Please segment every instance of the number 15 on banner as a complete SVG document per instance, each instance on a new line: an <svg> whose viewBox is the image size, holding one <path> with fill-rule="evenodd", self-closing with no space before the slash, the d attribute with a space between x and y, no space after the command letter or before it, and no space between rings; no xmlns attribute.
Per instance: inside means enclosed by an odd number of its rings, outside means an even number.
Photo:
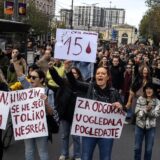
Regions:
<svg viewBox="0 0 160 160"><path fill-rule="evenodd" d="M97 42L98 34L94 32L75 30L57 29L56 36L56 40L55 49L54 58L63 59L73 60L78 61L91 62L95 62L96 58L97 46Z"/></svg>

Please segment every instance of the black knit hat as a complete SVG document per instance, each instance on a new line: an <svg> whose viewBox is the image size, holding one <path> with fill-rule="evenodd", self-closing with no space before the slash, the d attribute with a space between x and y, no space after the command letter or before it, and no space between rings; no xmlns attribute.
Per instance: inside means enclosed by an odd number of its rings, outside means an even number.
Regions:
<svg viewBox="0 0 160 160"><path fill-rule="evenodd" d="M143 88L143 92L146 92L144 91L148 88L154 89L152 90L155 91L155 87L153 83L150 82L146 84Z"/></svg>

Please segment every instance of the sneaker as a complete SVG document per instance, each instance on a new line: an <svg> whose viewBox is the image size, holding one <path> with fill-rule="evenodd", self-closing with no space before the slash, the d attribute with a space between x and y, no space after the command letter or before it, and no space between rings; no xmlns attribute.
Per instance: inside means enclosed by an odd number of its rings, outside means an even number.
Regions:
<svg viewBox="0 0 160 160"><path fill-rule="evenodd" d="M66 160L66 157L63 155L62 154L59 158L59 160Z"/></svg>
<svg viewBox="0 0 160 160"><path fill-rule="evenodd" d="M124 124L131 124L132 121L131 118L126 118Z"/></svg>
<svg viewBox="0 0 160 160"><path fill-rule="evenodd" d="M124 123L125 124L129 124L129 122L125 120Z"/></svg>

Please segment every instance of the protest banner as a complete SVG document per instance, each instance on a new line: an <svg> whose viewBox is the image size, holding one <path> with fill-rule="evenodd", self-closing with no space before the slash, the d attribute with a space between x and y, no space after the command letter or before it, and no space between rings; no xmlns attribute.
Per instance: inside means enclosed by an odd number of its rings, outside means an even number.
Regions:
<svg viewBox="0 0 160 160"><path fill-rule="evenodd" d="M11 108L10 107L11 112L13 127L15 140L19 140L24 139L39 137L48 136L48 132L46 120L46 116L45 109L44 100L40 98L41 94L44 94L44 89L42 88L32 88L30 89L15 91L10 92Z"/></svg>
<svg viewBox="0 0 160 160"><path fill-rule="evenodd" d="M106 138L120 138L124 122L126 116L124 111L116 109L116 108L111 105L111 104L93 100L77 97L76 103L73 121L72 125L71 134L74 135L89 137Z"/></svg>
<svg viewBox="0 0 160 160"><path fill-rule="evenodd" d="M98 33L94 32L85 31L75 30L61 29L57 29L56 35L56 39L55 50L54 58L61 59L73 60L77 61L90 62L95 62L96 60L97 45Z"/></svg>
<svg viewBox="0 0 160 160"><path fill-rule="evenodd" d="M0 129L5 129L6 127L8 117L9 111L9 93L8 92L0 91Z"/></svg>

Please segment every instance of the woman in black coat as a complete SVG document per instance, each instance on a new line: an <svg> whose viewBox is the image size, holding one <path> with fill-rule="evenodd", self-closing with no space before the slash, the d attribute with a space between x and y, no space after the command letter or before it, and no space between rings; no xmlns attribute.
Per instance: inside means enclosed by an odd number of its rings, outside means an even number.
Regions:
<svg viewBox="0 0 160 160"><path fill-rule="evenodd" d="M77 81L74 77L72 73L68 69L67 77L70 82L74 88L82 92L87 95L86 96L87 98L108 103L109 103L113 104L111 105L117 108L122 109L122 102L119 94L115 89L110 86L109 81L110 77L108 69L104 67L99 67L96 71L95 78L95 82L89 84L87 83ZM97 145L98 145L100 153L100 159L103 160L111 160L111 156L113 144L113 138L107 138L109 139L104 138L86 137L82 137L82 160L92 160L94 150L96 146Z"/></svg>
<svg viewBox="0 0 160 160"><path fill-rule="evenodd" d="M59 112L59 117L60 115L62 129L61 136L61 154L59 158L59 160L65 159L69 158L69 143L70 131L72 123L75 105L76 99L76 97L80 95L70 84L67 80L59 76L55 68L53 67L52 66L49 70L53 80L60 86L56 94L56 98L55 101L57 109ZM73 140L73 144L74 150L73 157L74 159L78 159L81 157L80 144L80 137L78 136L72 136ZM75 67L72 67L71 72L72 70L72 73L77 80L82 81L83 79L81 73L79 69Z"/></svg>

